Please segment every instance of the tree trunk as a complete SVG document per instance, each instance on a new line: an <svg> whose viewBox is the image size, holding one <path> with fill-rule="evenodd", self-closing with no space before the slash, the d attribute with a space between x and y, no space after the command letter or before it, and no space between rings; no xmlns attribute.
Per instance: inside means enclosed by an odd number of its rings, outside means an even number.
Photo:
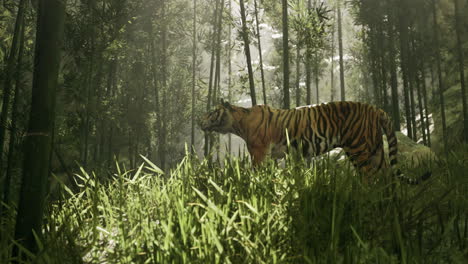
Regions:
<svg viewBox="0 0 468 264"><path fill-rule="evenodd" d="M457 47L459 73L460 77L461 93L462 106L464 125L464 137L465 143L468 143L468 109L466 93L465 80L464 72L465 68L464 63L463 45L461 40L462 30L458 5L458 0L453 0L454 4L455 19L455 23L457 43L456 45Z"/></svg>
<svg viewBox="0 0 468 264"><path fill-rule="evenodd" d="M296 107L299 106L300 106L300 50L299 43L296 47L296 86Z"/></svg>
<svg viewBox="0 0 468 264"><path fill-rule="evenodd" d="M320 61L318 53L318 50L315 55L315 62L314 71L316 94L316 104L319 104L319 67Z"/></svg>
<svg viewBox="0 0 468 264"><path fill-rule="evenodd" d="M311 105L311 49L308 47L307 46L306 53L306 61L305 65L306 75L306 105Z"/></svg>
<svg viewBox="0 0 468 264"><path fill-rule="evenodd" d="M10 199L10 188L11 182L13 175L13 169L16 165L15 160L17 159L16 154L17 134L18 136L17 126L17 122L19 111L18 107L18 103L23 85L22 79L23 69L24 42L25 26L25 20L23 15L22 17L22 21L20 21L21 26L19 40L19 47L17 63L16 68L16 79L14 95L12 109L11 126L9 142L8 155L6 174L4 185L3 196L3 202L7 205L9 205ZM27 9L27 2L22 8ZM2 206L0 206L0 218L1 216Z"/></svg>
<svg viewBox="0 0 468 264"><path fill-rule="evenodd" d="M160 121L162 117L160 103L160 87L158 77L158 66L156 58L156 49L155 44L153 39L150 43L151 47L151 64L152 78L154 93L154 108L156 115L155 129L155 133L159 136L162 129L161 123ZM160 163L159 148L160 144L161 144L160 140L157 140L158 160ZM112 125L109 132L112 137L113 134L113 128ZM111 147L113 146L109 145L109 153L111 153ZM154 34L154 30L151 28L151 35ZM112 138L110 138L110 143Z"/></svg>
<svg viewBox="0 0 468 264"><path fill-rule="evenodd" d="M422 57L420 53L418 53L418 50L416 46L416 40L412 39L412 49L414 57L415 62L413 64L414 69L413 69L415 76L416 87L418 100L418 104L419 112L421 127L421 132L424 146L425 145L427 145L426 128L426 126L424 116L424 112L422 95L421 86L421 79L419 74L419 70L418 70L421 63L421 59Z"/></svg>
<svg viewBox="0 0 468 264"><path fill-rule="evenodd" d="M416 70L417 66L416 62L417 60L416 55L412 47L415 41L414 38L414 34L413 30L409 30L408 42L406 43L408 55L408 66L409 84L409 88L411 112L411 119L413 131L412 133L414 142L418 141L416 118L416 102L414 92L415 94L415 86L417 75Z"/></svg>
<svg viewBox="0 0 468 264"><path fill-rule="evenodd" d="M35 58L32 94L32 100L28 130L25 140L25 155L21 188L15 234L15 240L34 254L38 250L33 233L42 236L42 220L45 201L50 162L52 142L54 130L55 108L55 102L60 60L60 53L64 29L65 9L65 1L61 0L39 0L35 54ZM19 249L15 246L14 256L19 256Z"/></svg>
<svg viewBox="0 0 468 264"><path fill-rule="evenodd" d="M256 99L254 81L253 73L252 68L251 61L250 46L249 48L250 43L249 39L247 26L246 21L246 13L245 9L244 0L240 0L239 4L240 4L241 15L242 25L242 36L244 43L244 50L245 52L248 71L249 85L250 89L250 93L252 104L252 106L256 105Z"/></svg>
<svg viewBox="0 0 468 264"><path fill-rule="evenodd" d="M210 69L209 77L208 92L208 96L206 112L211 110L212 97L213 79L214 71L215 49L215 36L217 29L217 17L219 6L219 0L216 0L216 3L213 18L213 33L211 50ZM204 133L204 157L208 156L210 147L210 138L208 133Z"/></svg>
<svg viewBox="0 0 468 264"><path fill-rule="evenodd" d="M23 18L24 16L25 6L26 0L20 0L18 8L18 11L14 27L14 30L12 42L9 55L8 56L5 69L5 76L3 88L3 100L1 112L0 117L0 180L2 179L3 171L3 154L4 144L7 127L7 123L10 104L10 99L12 87L12 78L15 70L16 56L18 52L19 39L21 32L21 25L24 24Z"/></svg>
<svg viewBox="0 0 468 264"><path fill-rule="evenodd" d="M410 81L408 75L408 51L406 46L408 41L407 32L406 15L400 10L399 25L400 39L400 61L402 74L403 84L404 101L407 133L409 138L414 139L412 132L413 132L412 125L411 109L410 100L409 83ZM403 3L401 3L404 0L400 0L400 4L400 8L403 9Z"/></svg>
<svg viewBox="0 0 468 264"><path fill-rule="evenodd" d="M384 26L382 21L379 23L378 32L380 51L379 53L380 57L380 66L381 88L381 95L382 99L380 103L383 104L383 108L385 111L389 111L388 106L388 95L387 86L388 88L387 79L387 64L386 59L387 57L385 52L387 49L386 44L387 46L387 42L383 39L385 38L384 33Z"/></svg>
<svg viewBox="0 0 468 264"><path fill-rule="evenodd" d="M214 85L213 94L213 98L212 100L213 104L218 101L220 87L221 69L221 58L220 54L221 50L221 45L222 25L222 21L224 5L224 0L220 0L220 9L218 13L217 23L216 38L216 43L215 48L216 54L215 61L216 59L215 74Z"/></svg>
<svg viewBox="0 0 468 264"><path fill-rule="evenodd" d="M96 0L89 0L88 3L88 9L90 10L91 18L90 17L91 22L88 26L89 33L90 37L89 42L90 42L89 61L88 70L86 78L86 99L85 116L84 131L83 129L84 145L83 158L82 163L84 168L86 168L88 164L89 142L92 124L91 123L91 119L92 113L90 113L93 105L93 99L94 85L93 78L95 59L95 55L96 51L95 44L96 34L94 26L96 22L96 15L94 11L96 10Z"/></svg>
<svg viewBox="0 0 468 264"><path fill-rule="evenodd" d="M438 79L438 88L440 108L441 112L442 126L443 137L444 151L446 155L448 154L447 131L446 125L445 106L444 98L443 91L444 93L443 80L441 66L440 50L439 46L438 25L436 11L436 4L435 0L432 0L433 24L433 31L434 37L435 47L434 51L436 59L436 63Z"/></svg>
<svg viewBox="0 0 468 264"><path fill-rule="evenodd" d="M429 112L427 95L426 80L424 64L424 62L425 61L421 60L421 68L422 88L422 95L424 103L425 123L427 131L426 130L427 140L427 146L430 147L431 147L431 143L430 134L431 136L430 129Z"/></svg>
<svg viewBox="0 0 468 264"><path fill-rule="evenodd" d="M391 97L393 128L397 131L401 131L400 122L400 112L399 103L397 73L396 59L395 42L393 25L394 21L393 16L389 14L389 20L387 25L389 37L388 45L389 53L389 62L391 93Z"/></svg>
<svg viewBox="0 0 468 264"><path fill-rule="evenodd" d="M416 75L415 77L415 71L416 65L414 64L414 60L417 60L416 59L412 53L409 57L410 58L409 63L409 88L411 112L411 119L413 131L412 133L413 137L413 139L416 143L418 140L417 132L416 117L416 110L415 106L416 106L414 95L414 88Z"/></svg>
<svg viewBox="0 0 468 264"><path fill-rule="evenodd" d="M264 73L263 64L263 60L261 42L261 36L259 26L258 13L257 0L254 0L255 14L256 24L257 34L257 38L259 54L259 60L261 75L262 86L263 98L263 102L266 106L267 102L266 91Z"/></svg>
<svg viewBox="0 0 468 264"><path fill-rule="evenodd" d="M337 13L338 11L338 33L339 55L340 75L340 81L341 97L341 101L345 101L345 87L344 70L343 53L342 32L342 22L340 2L338 2Z"/></svg>
<svg viewBox="0 0 468 264"><path fill-rule="evenodd" d="M374 23L369 23L369 32L367 40L369 43L369 49L370 67L369 71L371 75L372 79L373 87L373 100L369 100L377 106L382 108L380 95L381 91L381 81L380 83L381 78L381 74L380 47L377 47L381 44L376 36L378 34ZM364 37L362 41L367 41ZM365 34L362 35L365 36Z"/></svg>
<svg viewBox="0 0 468 264"><path fill-rule="evenodd" d="M167 125L168 119L166 114L167 112L167 94L168 90L167 83L167 70L168 66L167 55L167 31L166 4L166 0L163 0L161 4L162 6L162 40L161 63L161 84L162 94L161 115L161 119L158 121L161 122L161 126L159 138L160 140L159 151L160 163L160 167L164 172L166 164L166 141Z"/></svg>
<svg viewBox="0 0 468 264"><path fill-rule="evenodd" d="M288 5L287 0L282 0L282 15L283 47L283 87L284 91L283 98L283 109L290 109L290 103L289 80L289 50L288 43L289 45L288 32Z"/></svg>
<svg viewBox="0 0 468 264"><path fill-rule="evenodd" d="M228 65L228 102L231 102L232 98L231 83L232 67L231 64L231 47L232 43L231 42L231 23L228 23L228 61L227 59ZM228 135L228 152L231 153L232 149L232 136L230 132ZM232 7L231 0L228 0L229 16L230 18L232 14Z"/></svg>
<svg viewBox="0 0 468 264"><path fill-rule="evenodd" d="M213 102L217 102L219 98L220 94L220 90L221 68L221 44L222 26L222 22L224 6L224 0L221 0L220 5L220 10L218 13L217 29L217 33L216 40L217 38L215 49L216 47L216 63L215 78L214 87L213 92L214 90ZM211 135L214 137L210 140L216 147L216 156L219 161L220 153L220 134Z"/></svg>
<svg viewBox="0 0 468 264"><path fill-rule="evenodd" d="M419 77L417 77L416 80L416 84L418 100L418 107L420 111L419 115L420 115L421 128L421 132L423 140L423 144L426 145L427 145L426 129L426 126L424 116L424 112L422 100L421 85L421 83Z"/></svg>
<svg viewBox="0 0 468 264"><path fill-rule="evenodd" d="M331 54L330 58L331 58L330 78L330 83L331 87L330 94L331 92L330 99L332 101L334 101L335 88L334 83L334 62L335 42L335 36L334 38L335 30L335 23L332 24L331 41ZM336 10L334 10L333 13L333 21L337 21L335 20L336 14Z"/></svg>
<svg viewBox="0 0 468 264"><path fill-rule="evenodd" d="M191 153L195 154L195 102L195 89L196 83L195 85L196 75L196 58L197 60L196 54L197 50L196 33L196 24L197 0L193 0L193 28L192 32L193 36L192 51L192 79L191 102Z"/></svg>

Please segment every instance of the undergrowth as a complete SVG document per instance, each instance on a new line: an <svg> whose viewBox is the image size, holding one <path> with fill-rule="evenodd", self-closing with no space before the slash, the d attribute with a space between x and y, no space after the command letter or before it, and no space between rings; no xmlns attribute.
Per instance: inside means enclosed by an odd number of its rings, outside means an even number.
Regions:
<svg viewBox="0 0 468 264"><path fill-rule="evenodd" d="M283 167L271 162L253 170L247 159L227 158L221 164L191 158L188 154L177 168L165 175L146 158L137 169L124 171L119 166L111 177L82 172L75 177L81 189L74 193L63 185L58 199L50 203L44 221L44 232L38 241L40 252L33 258L35 263L468 263L467 235L468 229L468 177L468 162L462 154L453 153L449 159L432 165L433 177L417 186L410 186L381 175L375 184L363 184L360 176L347 166L337 166L336 162L325 159L310 161L287 159ZM0 243L0 263L11 262L14 210L11 215L2 220ZM423 174L417 170L412 174Z"/></svg>

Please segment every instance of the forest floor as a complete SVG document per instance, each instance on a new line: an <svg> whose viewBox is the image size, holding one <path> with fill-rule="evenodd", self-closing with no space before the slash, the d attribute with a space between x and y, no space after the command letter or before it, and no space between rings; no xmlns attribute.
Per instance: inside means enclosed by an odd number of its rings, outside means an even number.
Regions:
<svg viewBox="0 0 468 264"><path fill-rule="evenodd" d="M402 169L410 176L420 175L430 169L434 175L428 180L415 186L397 182L381 174L375 184L365 184L349 165L324 158L309 164L305 161L288 158L283 168L271 162L256 170L252 169L247 159L227 158L221 165L193 159L188 156L170 174L162 174L156 166L147 160L138 169L125 171L117 166L115 174L108 176L83 172L76 178L81 191L73 192L63 185L57 199L51 203L44 221L44 236L40 241L40 252L35 258L37 263L468 263L468 161L463 153L452 153L448 159L431 164L421 169ZM0 263L9 263L13 244L8 237L0 236ZM3 231L11 230L14 220L2 222Z"/></svg>

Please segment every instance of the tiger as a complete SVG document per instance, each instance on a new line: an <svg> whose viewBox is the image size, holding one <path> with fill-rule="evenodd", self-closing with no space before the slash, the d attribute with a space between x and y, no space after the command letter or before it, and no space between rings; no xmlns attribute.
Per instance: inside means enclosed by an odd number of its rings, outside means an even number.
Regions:
<svg viewBox="0 0 468 264"><path fill-rule="evenodd" d="M277 109L267 105L256 105L250 108L236 106L222 100L215 110L205 114L199 122L202 130L206 132L231 133L237 135L245 141L254 167L259 166L268 156L275 159L283 158L288 150L288 144L305 156L317 156L325 153L335 148L342 148L351 162L357 170L365 175L372 175L388 167L384 154L383 134L387 135L390 168L399 179L409 184L417 184L430 177L430 172L418 178L410 178L402 174L397 167L397 140L391 120L385 111L373 105L359 102L345 101L323 103L318 105L304 106L291 109Z"/></svg>

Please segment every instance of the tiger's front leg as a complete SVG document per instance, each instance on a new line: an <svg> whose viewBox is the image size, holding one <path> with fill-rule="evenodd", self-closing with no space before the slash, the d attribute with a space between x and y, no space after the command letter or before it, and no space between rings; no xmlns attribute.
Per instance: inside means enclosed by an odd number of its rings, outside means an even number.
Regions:
<svg viewBox="0 0 468 264"><path fill-rule="evenodd" d="M253 166L255 167L259 166L264 159L265 159L267 152L267 147L265 146L259 145L255 145L253 146L248 146L248 149L252 159Z"/></svg>

